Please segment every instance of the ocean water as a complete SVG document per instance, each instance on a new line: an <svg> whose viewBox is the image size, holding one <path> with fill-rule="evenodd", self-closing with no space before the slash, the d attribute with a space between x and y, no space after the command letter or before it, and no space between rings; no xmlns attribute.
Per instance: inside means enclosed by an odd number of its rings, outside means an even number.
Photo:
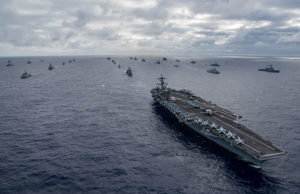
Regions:
<svg viewBox="0 0 300 194"><path fill-rule="evenodd" d="M70 57L22 57L0 58L0 193L220 193L300 193L300 61L296 59L272 58L198 58L178 57L181 61L178 68L174 67L176 57L169 57L159 65L154 62L160 57L144 56L146 62L141 62L141 55L136 62L127 56L112 56L121 67L120 69L102 56L92 56ZM166 76L169 87L179 89L189 89L195 94L243 116L241 122L288 153L277 159L265 162L260 170L256 169L241 161L234 155L187 128L177 122L153 102L150 91L156 84L161 73ZM217 61L221 66L219 75L206 73L210 63ZM256 69L264 67L268 64L273 64L275 68L282 71L278 74L260 72ZM19 79L25 68L33 76L26 80ZM133 71L133 77L129 77L124 73L129 65ZM48 66L51 61L56 69L49 71ZM14 66L6 67L8 59L12 60ZM29 58L34 63L25 64ZM74 57L76 62L68 63ZM197 64L189 63L193 59ZM64 61L66 65L60 65Z"/></svg>

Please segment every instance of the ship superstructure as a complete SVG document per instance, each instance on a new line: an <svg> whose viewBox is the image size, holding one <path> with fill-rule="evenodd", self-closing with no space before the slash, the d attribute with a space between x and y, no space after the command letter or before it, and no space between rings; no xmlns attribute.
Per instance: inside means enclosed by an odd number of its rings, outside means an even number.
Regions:
<svg viewBox="0 0 300 194"><path fill-rule="evenodd" d="M271 142L266 140L262 137L241 124L238 120L242 117L229 111L192 94L192 92L188 90L178 90L167 88L166 79L165 77L161 76L157 87L151 90L152 96L154 100L166 109L177 118L179 122L182 122L195 131L218 144L228 150L236 154L246 161L260 168L262 162L266 160L271 159L277 156L285 154L285 152L274 146Z"/></svg>

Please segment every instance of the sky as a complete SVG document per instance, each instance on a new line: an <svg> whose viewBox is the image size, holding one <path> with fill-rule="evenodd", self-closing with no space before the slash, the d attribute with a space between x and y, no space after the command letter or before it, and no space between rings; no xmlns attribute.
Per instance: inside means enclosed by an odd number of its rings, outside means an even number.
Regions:
<svg viewBox="0 0 300 194"><path fill-rule="evenodd" d="M58 55L182 55L208 56L227 55L285 56L300 56L300 0L0 0L0 56L35 56Z"/></svg>

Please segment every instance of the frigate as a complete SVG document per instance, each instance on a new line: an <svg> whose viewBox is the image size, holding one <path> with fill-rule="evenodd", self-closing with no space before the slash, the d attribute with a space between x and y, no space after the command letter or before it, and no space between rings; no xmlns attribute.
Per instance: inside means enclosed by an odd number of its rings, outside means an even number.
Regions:
<svg viewBox="0 0 300 194"><path fill-rule="evenodd" d="M262 163L267 160L272 159L278 156L285 154L286 152L275 146L269 141L240 123L239 120L241 116L218 106L200 97L194 95L191 91L183 89L184 90L178 90L167 88L166 78L161 75L157 87L152 89L151 92L154 101L163 107L176 118L190 128L224 148L237 155L241 159L249 163L253 166L260 168Z"/></svg>

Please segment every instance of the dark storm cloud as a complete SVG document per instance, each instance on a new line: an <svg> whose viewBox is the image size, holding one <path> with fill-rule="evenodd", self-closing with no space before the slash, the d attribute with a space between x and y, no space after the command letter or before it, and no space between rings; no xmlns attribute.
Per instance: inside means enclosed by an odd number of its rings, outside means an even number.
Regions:
<svg viewBox="0 0 300 194"><path fill-rule="evenodd" d="M62 50L72 53L84 53L94 51L90 54L99 54L114 51L117 46L120 53L123 49L127 52L143 49L147 49L147 54L158 49L162 52L173 54L197 53L210 54L234 53L245 54L281 54L283 49L285 54L300 55L299 43L300 37L300 0L255 0L251 1L237 0L149 0L145 1L133 0L90 0L82 1L66 0L62 1L56 0L46 0L42 1L36 0L1 0L0 5L0 53L6 53L6 46L14 49L16 53L22 55L21 50L25 48L29 51L33 48L32 52L37 49L58 52Z"/></svg>

